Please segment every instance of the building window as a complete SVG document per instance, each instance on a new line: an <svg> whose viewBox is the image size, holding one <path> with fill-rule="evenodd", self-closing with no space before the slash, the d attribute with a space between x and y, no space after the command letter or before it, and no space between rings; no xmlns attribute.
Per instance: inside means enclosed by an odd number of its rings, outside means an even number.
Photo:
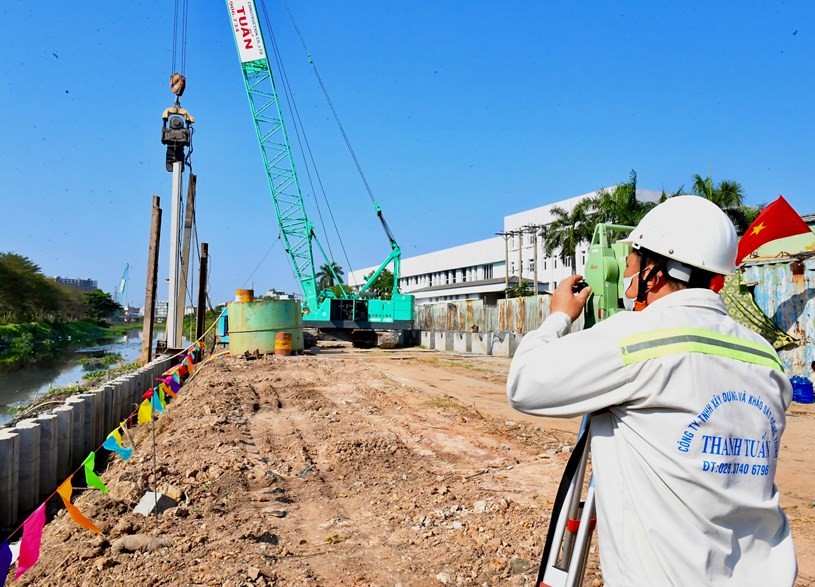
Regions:
<svg viewBox="0 0 815 587"><path fill-rule="evenodd" d="M557 258L554 258L553 261L553 268L556 269L557 269Z"/></svg>
<svg viewBox="0 0 815 587"><path fill-rule="evenodd" d="M547 268L547 261L545 258L543 261L543 270L546 270Z"/></svg>
<svg viewBox="0 0 815 587"><path fill-rule="evenodd" d="M530 272L534 272L535 270L534 264L534 260L530 260L528 266L529 273Z"/></svg>
<svg viewBox="0 0 815 587"><path fill-rule="evenodd" d="M493 267L490 263L489 265L483 265L484 280L485 279L492 279L493 277Z"/></svg>

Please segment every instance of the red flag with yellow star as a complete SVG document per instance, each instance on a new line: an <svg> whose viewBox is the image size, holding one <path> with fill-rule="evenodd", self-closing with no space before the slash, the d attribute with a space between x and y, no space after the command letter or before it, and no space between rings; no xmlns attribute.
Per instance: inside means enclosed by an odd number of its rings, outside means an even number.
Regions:
<svg viewBox="0 0 815 587"><path fill-rule="evenodd" d="M744 258L764 244L778 239L810 232L810 228L781 195L773 202L763 209L756 219L747 229L739 241L736 264L740 263Z"/></svg>

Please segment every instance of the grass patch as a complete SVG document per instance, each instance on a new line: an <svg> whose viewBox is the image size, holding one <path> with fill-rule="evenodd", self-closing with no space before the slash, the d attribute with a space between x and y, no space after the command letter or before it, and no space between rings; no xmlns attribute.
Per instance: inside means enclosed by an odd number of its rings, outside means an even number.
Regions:
<svg viewBox="0 0 815 587"><path fill-rule="evenodd" d="M434 396L429 399L431 405L437 408L454 408L461 407L461 402L457 399L451 396Z"/></svg>

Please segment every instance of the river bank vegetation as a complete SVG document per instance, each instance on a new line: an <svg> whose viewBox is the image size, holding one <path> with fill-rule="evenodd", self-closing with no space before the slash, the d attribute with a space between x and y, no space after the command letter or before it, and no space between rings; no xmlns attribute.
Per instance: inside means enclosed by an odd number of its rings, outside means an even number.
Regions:
<svg viewBox="0 0 815 587"><path fill-rule="evenodd" d="M133 329L133 324L112 326L107 321L123 310L107 293L97 290L90 292L82 292L75 288L60 284L43 274L39 266L28 258L11 252L0 253L0 366L13 367L29 364L68 346L94 344L114 337L125 329Z"/></svg>

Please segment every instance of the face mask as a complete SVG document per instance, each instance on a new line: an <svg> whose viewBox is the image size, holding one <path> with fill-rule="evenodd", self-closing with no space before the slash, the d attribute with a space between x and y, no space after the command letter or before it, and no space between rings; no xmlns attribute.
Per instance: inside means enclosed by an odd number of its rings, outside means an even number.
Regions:
<svg viewBox="0 0 815 587"><path fill-rule="evenodd" d="M632 281L636 276L636 274L628 277L624 277L623 294L622 298L624 307L626 310L631 311L634 309L635 300L627 296L626 293L631 285Z"/></svg>

